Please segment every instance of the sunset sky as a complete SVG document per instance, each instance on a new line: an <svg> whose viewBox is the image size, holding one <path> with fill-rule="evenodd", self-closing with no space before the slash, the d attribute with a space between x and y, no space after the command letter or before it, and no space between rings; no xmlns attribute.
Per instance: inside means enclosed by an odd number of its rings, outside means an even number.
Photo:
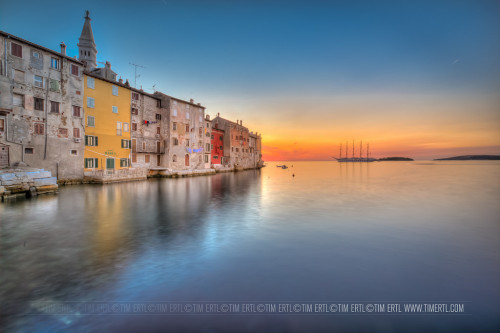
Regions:
<svg viewBox="0 0 500 333"><path fill-rule="evenodd" d="M87 1L83 2L49 1L22 1L22 15L19 1L2 1L0 5L0 29L57 51L62 40L68 45L68 56L77 55L77 43L83 24L84 11L89 9L98 52L98 61L110 61L113 69L122 77L134 82L134 70L130 62L146 66L139 70L138 86L151 93L155 89L180 98L194 100L207 107L208 114L242 121L251 130L262 133L264 160L330 160L339 153L339 143L369 142L372 157L405 156L422 159L468 154L500 154L500 2L476 0L360 1Z"/></svg>

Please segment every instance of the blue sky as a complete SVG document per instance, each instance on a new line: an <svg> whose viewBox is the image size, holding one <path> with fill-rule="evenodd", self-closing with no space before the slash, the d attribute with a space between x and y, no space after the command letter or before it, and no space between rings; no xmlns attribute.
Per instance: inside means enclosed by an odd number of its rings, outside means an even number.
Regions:
<svg viewBox="0 0 500 333"><path fill-rule="evenodd" d="M476 110L497 127L490 127L491 146L500 145L500 140L496 141L494 131L500 127L500 120L494 113L495 107L500 105L500 21L500 1L423 0L415 1L165 1L88 1L84 2L44 1L3 2L0 6L0 29L56 50L61 40L68 44L68 55L76 55L85 9L90 10L98 52L98 61L110 61L114 70L121 76L133 82L133 68L128 62L144 65L137 84L152 92L152 87L180 98L192 98L206 106L211 114L219 112L233 119L245 119L249 125L269 132L283 116L295 117L306 109L309 114L319 116L336 114L336 119L343 119L343 129L364 116L360 110L352 120L345 116L354 108L364 109L381 99L385 101L370 112L380 112L382 120L387 116L383 110L394 108L394 102L410 96L411 106L399 104L401 112L414 116L428 112L438 101L453 119L453 104L463 105L463 99L481 101ZM341 136L362 135L353 128ZM335 128L325 127L321 135L325 137ZM293 128L293 122L287 122L287 128ZM455 111L461 116L464 110ZM22 5L22 16L18 15Z"/></svg>

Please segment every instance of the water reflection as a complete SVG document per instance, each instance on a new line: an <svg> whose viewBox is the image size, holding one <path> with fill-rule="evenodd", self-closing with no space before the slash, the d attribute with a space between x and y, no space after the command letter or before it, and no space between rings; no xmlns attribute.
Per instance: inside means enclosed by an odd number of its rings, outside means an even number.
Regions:
<svg viewBox="0 0 500 333"><path fill-rule="evenodd" d="M492 329L499 325L496 315L500 305L500 231L498 199L500 195L500 163L433 163L401 162L369 163L291 162L294 166L286 170L270 165L262 170L220 174L214 176L176 179L162 179L102 186L73 186L61 188L60 194L0 205L0 295L7 331L91 331L100 330L125 331L163 327L171 329L197 330L206 327L212 330L296 330L317 331L373 329L383 331L400 331L411 326L417 329ZM180 317L94 316L12 316L20 313L37 312L39 300L62 301L260 301L292 301L301 300L324 301L429 301L470 301L474 303L474 317L381 318L263 316L243 317L204 316L193 318Z"/></svg>

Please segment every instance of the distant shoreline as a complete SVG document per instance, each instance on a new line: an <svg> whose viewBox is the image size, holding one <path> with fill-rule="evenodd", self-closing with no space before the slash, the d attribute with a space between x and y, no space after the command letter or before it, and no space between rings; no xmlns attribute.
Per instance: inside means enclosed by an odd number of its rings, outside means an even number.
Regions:
<svg viewBox="0 0 500 333"><path fill-rule="evenodd" d="M500 155L465 155L461 156L458 156L446 158L433 159L437 161L438 160L500 160Z"/></svg>

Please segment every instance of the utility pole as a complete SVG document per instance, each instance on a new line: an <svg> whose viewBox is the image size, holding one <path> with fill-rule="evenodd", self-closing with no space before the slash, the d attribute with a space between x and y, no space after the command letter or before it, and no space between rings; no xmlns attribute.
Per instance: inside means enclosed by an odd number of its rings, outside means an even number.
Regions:
<svg viewBox="0 0 500 333"><path fill-rule="evenodd" d="M139 77L141 76L137 74L137 69L138 67L142 68L146 68L146 67L136 64L132 63L128 63L131 65L135 67L134 72L134 87L137 88L136 81L138 77Z"/></svg>

